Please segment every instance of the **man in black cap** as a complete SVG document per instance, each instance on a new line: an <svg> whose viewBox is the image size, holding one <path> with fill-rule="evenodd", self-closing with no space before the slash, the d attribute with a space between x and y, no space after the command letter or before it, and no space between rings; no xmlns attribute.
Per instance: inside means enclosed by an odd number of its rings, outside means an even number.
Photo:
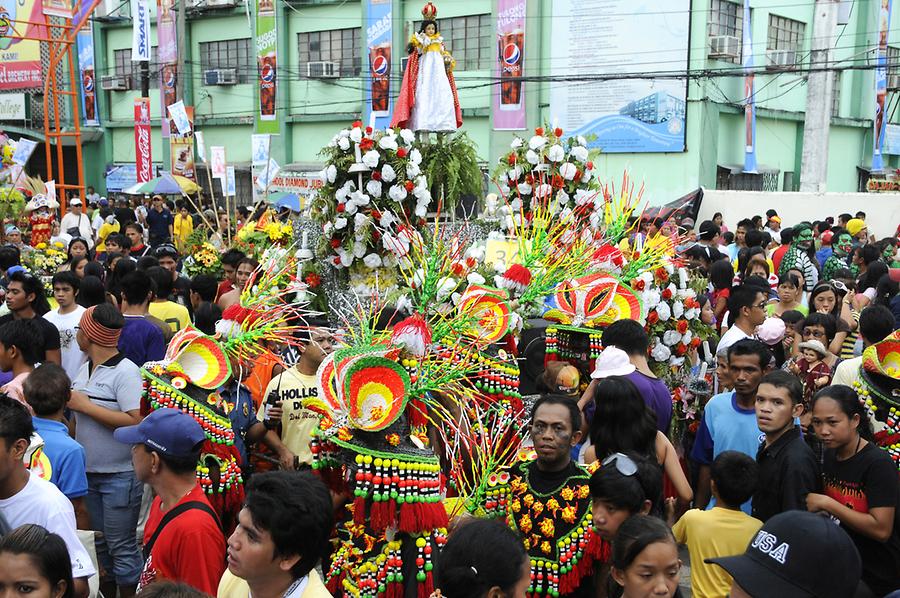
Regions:
<svg viewBox="0 0 900 598"><path fill-rule="evenodd" d="M828 517L801 511L788 511L773 517L761 528L742 555L709 559L705 562L722 566L733 577L730 598L848 598L854 596L860 579L862 568L859 553L849 536Z"/></svg>

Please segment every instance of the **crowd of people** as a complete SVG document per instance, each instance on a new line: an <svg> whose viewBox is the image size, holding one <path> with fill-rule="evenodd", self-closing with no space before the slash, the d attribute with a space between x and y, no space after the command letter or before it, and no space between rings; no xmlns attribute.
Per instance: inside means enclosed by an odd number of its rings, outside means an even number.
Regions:
<svg viewBox="0 0 900 598"><path fill-rule="evenodd" d="M710 283L699 297L702 321L716 331L693 358L711 364L713 388L698 426L682 437L673 436L673 391L647 367L651 336L638 320L618 320L602 330L602 350L587 385L548 365L545 390L529 410L527 427L534 458L510 469L499 518L456 517L433 565L435 596L524 597L550 586L555 596L680 596L684 584L680 545L690 554L690 590L695 597L883 597L900 592L900 409L894 407L900 382L900 279L897 238L873 239L861 213L786 226L773 209L764 216L740 220L730 232L719 216L699 224L680 218L678 258ZM322 575L334 565L335 513L354 497L334 493L311 468L317 447L310 442L321 416L308 402L324 395L317 374L324 360L342 345L341 331L313 319L288 343L234 362L217 391L225 403L247 492L235 522L223 521L198 480L200 447L207 436L195 418L174 408L147 409L141 366L164 359L172 337L193 327L213 336L224 313L235 305L260 264L217 237L224 277L183 275L186 240L202 223L187 205L167 206L163 196L116 206L88 190L86 207L74 199L50 239L66 241L67 257L47 285L22 266L22 254L33 250L27 229L8 225L0 252L0 281L7 311L0 324L0 595L80 597L102 593L106 598L139 596L247 598L331 596ZM536 564L532 526L552 542L585 555L566 567ZM648 217L628 240L647 244L674 225ZM399 571L393 579L373 579L369 596L385 595L384 584L404 581ZM431 545L422 541L417 561L431 558ZM238 228L250 215L241 211L233 220Z"/></svg>

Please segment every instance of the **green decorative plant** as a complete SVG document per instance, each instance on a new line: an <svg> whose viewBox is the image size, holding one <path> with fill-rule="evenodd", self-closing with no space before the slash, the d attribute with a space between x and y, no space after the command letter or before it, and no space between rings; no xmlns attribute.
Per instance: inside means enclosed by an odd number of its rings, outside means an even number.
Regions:
<svg viewBox="0 0 900 598"><path fill-rule="evenodd" d="M473 195L480 198L483 190L483 178L475 145L464 131L451 135L438 134L436 142L422 146L423 159L422 170L428 181L434 197L442 202L440 207L453 213L462 196Z"/></svg>

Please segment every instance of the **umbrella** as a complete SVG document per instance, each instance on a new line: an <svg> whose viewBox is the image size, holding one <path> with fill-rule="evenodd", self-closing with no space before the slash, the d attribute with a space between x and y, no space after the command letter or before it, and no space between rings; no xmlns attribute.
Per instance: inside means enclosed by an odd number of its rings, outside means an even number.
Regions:
<svg viewBox="0 0 900 598"><path fill-rule="evenodd" d="M274 206L278 208L287 208L295 212L300 212L302 208L300 198L296 193L282 192L274 194L269 194L269 202Z"/></svg>
<svg viewBox="0 0 900 598"><path fill-rule="evenodd" d="M185 193L189 194L198 192L200 188L196 183L182 176L163 173L162 175L143 183L139 183L128 188L122 192L132 195L174 194L179 195Z"/></svg>

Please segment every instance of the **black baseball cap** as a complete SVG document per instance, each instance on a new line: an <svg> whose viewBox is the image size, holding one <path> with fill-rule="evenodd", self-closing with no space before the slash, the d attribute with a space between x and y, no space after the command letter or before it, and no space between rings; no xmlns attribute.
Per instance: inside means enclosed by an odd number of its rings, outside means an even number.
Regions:
<svg viewBox="0 0 900 598"><path fill-rule="evenodd" d="M727 571L744 591L754 598L844 598L854 595L861 576L861 560L856 547L845 531L828 516L800 511L787 511L773 517L759 530L742 555L708 559L704 562L718 565Z"/></svg>
<svg viewBox="0 0 900 598"><path fill-rule="evenodd" d="M766 211L766 215L767 219L771 219L773 217L778 215L776 210L772 209L770 209Z"/></svg>

